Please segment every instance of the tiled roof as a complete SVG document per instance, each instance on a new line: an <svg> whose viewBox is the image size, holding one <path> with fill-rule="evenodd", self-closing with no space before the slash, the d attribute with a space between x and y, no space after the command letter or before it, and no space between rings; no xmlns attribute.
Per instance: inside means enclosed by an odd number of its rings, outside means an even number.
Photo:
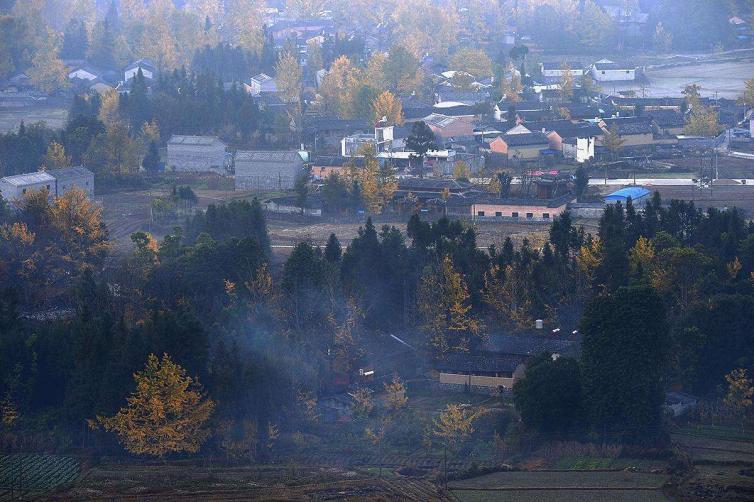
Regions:
<svg viewBox="0 0 754 502"><path fill-rule="evenodd" d="M93 176L92 172L82 166L75 166L66 168L47 170L46 172L53 176L53 177L59 181L63 181L73 179L89 176Z"/></svg>
<svg viewBox="0 0 754 502"><path fill-rule="evenodd" d="M223 142L215 136L203 136L181 135L173 135L167 143L175 145L184 145L207 146L212 145Z"/></svg>
<svg viewBox="0 0 754 502"><path fill-rule="evenodd" d="M488 352L481 352L476 354L456 353L448 355L443 359L436 360L433 364L434 368L441 371L468 372L480 371L483 372L513 372L521 364L525 363L528 358L527 356Z"/></svg>
<svg viewBox="0 0 754 502"><path fill-rule="evenodd" d="M55 178L46 172L41 171L32 173L20 174L2 178L2 181L14 186L20 186L50 182L54 182Z"/></svg>
<svg viewBox="0 0 754 502"><path fill-rule="evenodd" d="M236 161L259 162L293 162L302 159L297 151L246 151L240 150L236 152Z"/></svg>

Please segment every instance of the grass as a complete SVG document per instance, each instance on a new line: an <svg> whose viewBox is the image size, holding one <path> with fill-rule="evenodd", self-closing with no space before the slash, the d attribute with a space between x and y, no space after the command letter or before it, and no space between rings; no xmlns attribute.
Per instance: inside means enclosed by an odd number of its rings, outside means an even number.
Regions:
<svg viewBox="0 0 754 502"><path fill-rule="evenodd" d="M485 502L489 501L502 502L624 502L664 502L668 500L659 490L627 491L623 490L591 491L587 490L571 490L567 491L557 490L483 491L465 491L454 490L453 495L461 502Z"/></svg>
<svg viewBox="0 0 754 502"><path fill-rule="evenodd" d="M682 434L695 435L731 441L754 442L754 431L750 430L743 430L739 427L708 425L684 426L678 429L677 433Z"/></svg>
<svg viewBox="0 0 754 502"><path fill-rule="evenodd" d="M451 484L451 488L484 489L534 489L585 488L640 489L659 489L666 481L665 475L623 471L612 472L594 471L563 471L559 472L545 471L511 471L509 472L498 472L470 479L455 481Z"/></svg>
<svg viewBox="0 0 754 502"><path fill-rule="evenodd" d="M553 466L554 469L572 470L590 470L613 469L621 469L634 468L640 470L648 470L666 467L662 462L644 459L626 458L590 457L561 457Z"/></svg>

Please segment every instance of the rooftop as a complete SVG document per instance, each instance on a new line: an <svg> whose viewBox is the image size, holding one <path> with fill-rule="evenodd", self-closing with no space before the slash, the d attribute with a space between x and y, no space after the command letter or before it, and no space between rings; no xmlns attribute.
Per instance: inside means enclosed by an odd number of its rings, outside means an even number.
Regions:
<svg viewBox="0 0 754 502"><path fill-rule="evenodd" d="M169 144L178 145L210 146L220 143L224 144L217 136L203 136L181 135L173 135L168 142Z"/></svg>
<svg viewBox="0 0 754 502"><path fill-rule="evenodd" d="M633 200L637 200L641 198L645 197L651 194L650 190L646 188L637 186L632 186L630 187L626 187L610 194L605 197L605 201L623 201L629 198Z"/></svg>
<svg viewBox="0 0 754 502"><path fill-rule="evenodd" d="M15 186L21 186L51 182L55 181L55 178L47 172L41 171L31 173L21 174L5 177L0 179L5 183Z"/></svg>
<svg viewBox="0 0 754 502"><path fill-rule="evenodd" d="M299 152L295 151L248 151L240 150L236 152L236 161L262 162L266 161L279 162L293 162L298 160L302 160Z"/></svg>
<svg viewBox="0 0 754 502"><path fill-rule="evenodd" d="M448 354L444 359L435 360L433 365L435 369L442 371L447 371L472 372L476 371L487 372L512 372L516 370L520 364L525 363L528 358L527 356L490 352L480 352L475 354L461 353Z"/></svg>
<svg viewBox="0 0 754 502"><path fill-rule="evenodd" d="M53 177L59 181L64 181L73 179L77 179L83 177L93 176L94 175L91 171L87 169L82 166L75 166L66 168L47 170L46 172L53 176Z"/></svg>

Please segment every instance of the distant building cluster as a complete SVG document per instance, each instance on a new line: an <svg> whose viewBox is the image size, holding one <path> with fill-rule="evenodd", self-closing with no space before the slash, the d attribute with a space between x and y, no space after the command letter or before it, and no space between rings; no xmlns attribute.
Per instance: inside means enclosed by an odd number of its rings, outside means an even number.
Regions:
<svg viewBox="0 0 754 502"><path fill-rule="evenodd" d="M11 203L33 191L46 190L52 198L59 197L74 189L82 190L91 198L94 194L94 174L83 166L78 166L17 175L0 178L0 195L7 201Z"/></svg>

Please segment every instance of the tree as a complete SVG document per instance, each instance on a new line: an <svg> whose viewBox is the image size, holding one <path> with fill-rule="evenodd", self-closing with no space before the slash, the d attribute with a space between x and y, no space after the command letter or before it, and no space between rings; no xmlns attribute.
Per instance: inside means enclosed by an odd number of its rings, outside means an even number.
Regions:
<svg viewBox="0 0 754 502"><path fill-rule="evenodd" d="M668 359L668 330L662 301L652 289L647 287L621 288L613 294L597 297L591 301L583 315L579 329L583 333L582 366L584 389L584 400L590 422L595 432L611 437L634 441L651 440L659 436L661 421L661 407L664 400L664 393L662 380Z"/></svg>
<svg viewBox="0 0 754 502"><path fill-rule="evenodd" d="M745 84L745 88L743 93L739 100L743 104L748 107L754 106L754 78L746 80Z"/></svg>
<svg viewBox="0 0 754 502"><path fill-rule="evenodd" d="M579 166L576 171L575 176L575 189L577 200L581 201L588 187L589 180L589 176L586 168Z"/></svg>
<svg viewBox="0 0 754 502"><path fill-rule="evenodd" d="M150 353L145 369L134 374L137 389L127 400L128 404L112 417L97 416L97 421L107 430L117 434L121 443L129 452L139 455L149 455L161 458L168 454L184 452L195 453L209 436L209 432L203 428L214 408L214 402L206 398L198 381L188 377L184 369L172 361L166 353L161 359ZM90 425L97 425L91 420Z"/></svg>
<svg viewBox="0 0 754 502"><path fill-rule="evenodd" d="M420 177L423 177L424 158L428 151L436 149L435 135L431 128L423 121L418 121L413 124L410 134L406 140L406 148L415 154L414 156L420 160Z"/></svg>
<svg viewBox="0 0 754 502"><path fill-rule="evenodd" d="M754 387L750 378L748 377L746 369L738 368L733 370L725 376L728 386L727 394L724 399L725 404L731 408L739 412L743 412L752 407L752 396L754 396Z"/></svg>
<svg viewBox="0 0 754 502"><path fill-rule="evenodd" d="M276 79L278 87L285 98L290 102L298 102L300 97L303 73L297 57L287 52L281 55L275 67Z"/></svg>
<svg viewBox="0 0 754 502"><path fill-rule="evenodd" d="M342 256L342 248L340 243L335 234L331 233L328 239L323 255L326 260L331 263L335 263L339 262Z"/></svg>
<svg viewBox="0 0 754 502"><path fill-rule="evenodd" d="M406 388L399 376L396 373L390 383L384 383L384 388L387 395L386 399L388 408L393 413L400 411L407 404L408 400L406 393Z"/></svg>
<svg viewBox="0 0 754 502"><path fill-rule="evenodd" d="M605 133L603 140L603 144L608 151L610 152L613 159L616 159L618 155L622 149L625 141L621 136L617 125L612 125Z"/></svg>
<svg viewBox="0 0 754 502"><path fill-rule="evenodd" d="M527 367L525 376L514 384L513 390L515 406L527 426L544 433L568 433L576 431L583 426L584 418L580 367L576 360L562 357L554 360L549 354L544 354L531 362Z"/></svg>
<svg viewBox="0 0 754 502"><path fill-rule="evenodd" d="M563 63L561 67L562 75L561 77L560 88L561 99L563 102L568 101L573 97L574 91L574 79L573 74L570 68L567 63Z"/></svg>
<svg viewBox="0 0 754 502"><path fill-rule="evenodd" d="M55 169L71 166L71 156L66 155L65 148L59 143L53 140L48 147L47 153L42 164L43 168L48 169Z"/></svg>
<svg viewBox="0 0 754 502"><path fill-rule="evenodd" d="M377 96L372 102L373 118L375 122L379 122L385 120L386 125L401 125L403 122L403 115L401 102L396 96L389 91L385 91Z"/></svg>
<svg viewBox="0 0 754 502"><path fill-rule="evenodd" d="M146 170L150 172L157 172L159 168L160 162L160 156L156 141L150 141L147 153L142 161L142 167Z"/></svg>
<svg viewBox="0 0 754 502"><path fill-rule="evenodd" d="M322 98L322 105L326 111L334 113L343 118L352 118L355 114L355 102L356 94L361 82L361 70L355 66L347 56L341 56L333 61L327 74L324 78L320 87L320 94Z"/></svg>
<svg viewBox="0 0 754 502"><path fill-rule="evenodd" d="M67 78L67 69L64 63L57 57L57 48L52 41L38 50L32 59L32 66L28 71L33 83L42 91L49 93L63 89L66 89L69 85Z"/></svg>
<svg viewBox="0 0 754 502"><path fill-rule="evenodd" d="M449 67L453 70L466 73L478 79L484 78L492 75L492 62L488 55L481 49L467 48L460 48L451 58Z"/></svg>
<svg viewBox="0 0 754 502"><path fill-rule="evenodd" d="M363 155L364 165L358 173L358 178L361 190L361 195L366 209L372 214L380 214L392 199L393 195L397 189L397 184L394 176L394 172L390 165L380 166L378 159L376 157L374 149L370 144L362 148L361 153Z"/></svg>
<svg viewBox="0 0 754 502"><path fill-rule="evenodd" d="M441 440L444 448L444 469L445 473L444 478L447 486L447 449L455 450L459 447L471 437L475 430L473 425L476 420L486 412L482 409L470 410L465 408L458 404L450 403L446 407L433 422L433 427L432 431L433 435Z"/></svg>
<svg viewBox="0 0 754 502"><path fill-rule="evenodd" d="M672 49L673 37L672 33L668 32L663 25L662 22L658 22L655 28L655 31L653 37L653 44L657 52L662 53L668 53Z"/></svg>
<svg viewBox="0 0 754 502"><path fill-rule="evenodd" d="M410 93L415 90L418 85L420 69L419 61L414 54L409 51L402 45L394 45L390 49L387 57L382 66L382 73L384 74L385 84L389 90L396 92L405 92Z"/></svg>
<svg viewBox="0 0 754 502"><path fill-rule="evenodd" d="M721 131L721 127L718 121L718 114L712 108L700 105L693 107L687 123L684 128L684 134L709 137L718 135Z"/></svg>
<svg viewBox="0 0 754 502"><path fill-rule="evenodd" d="M454 163L454 173L453 175L456 180L462 180L467 181L471 177L471 173L469 165L464 160L459 160Z"/></svg>
<svg viewBox="0 0 754 502"><path fill-rule="evenodd" d="M455 270L450 256L445 256L438 267L425 266L417 293L418 308L424 319L424 329L430 334L429 345L436 354L442 355L452 351L459 351L463 352L471 350L478 341L480 327L478 322L472 315L468 289L462 275Z"/></svg>

